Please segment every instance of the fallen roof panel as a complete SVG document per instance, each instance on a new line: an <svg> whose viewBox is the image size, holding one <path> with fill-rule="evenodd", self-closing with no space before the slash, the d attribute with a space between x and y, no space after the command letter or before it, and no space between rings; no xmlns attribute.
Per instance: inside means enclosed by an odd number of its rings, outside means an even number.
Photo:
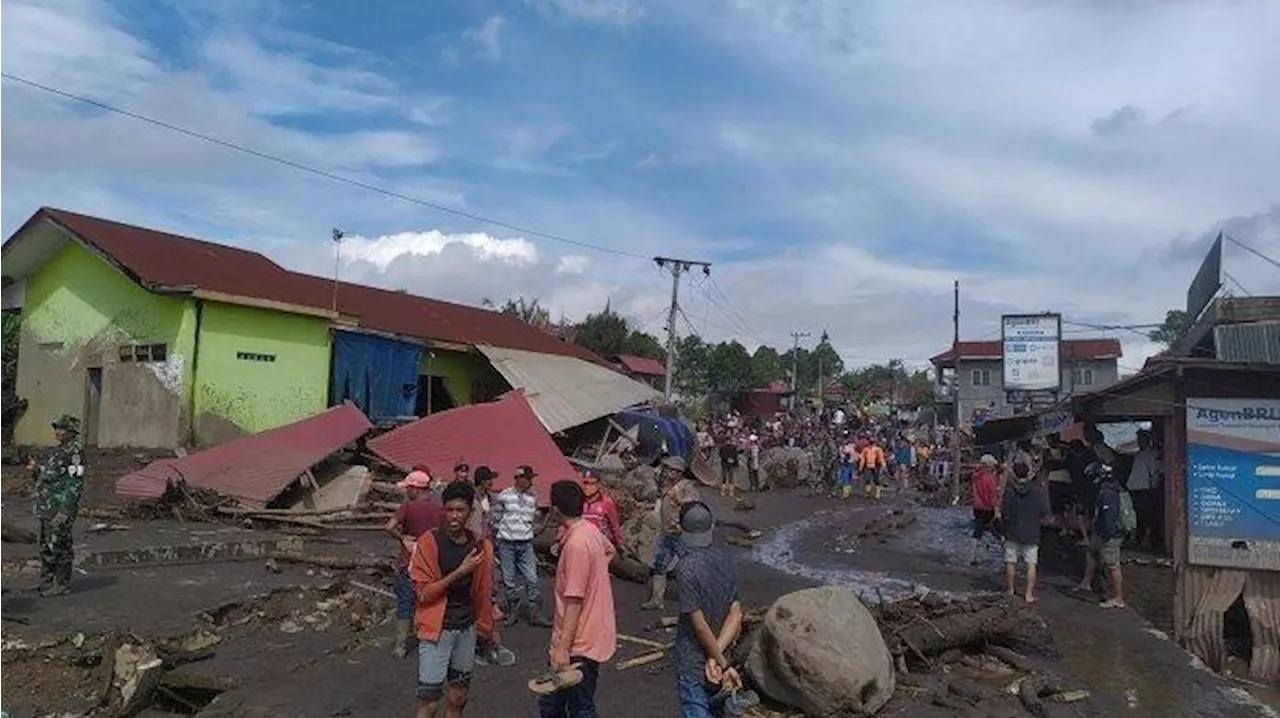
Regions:
<svg viewBox="0 0 1280 718"><path fill-rule="evenodd" d="M368 449L389 463L406 472L416 465L425 465L437 477L448 476L456 461L465 460L473 469L486 465L499 473L494 486L499 490L511 485L513 472L519 465L530 465L537 473L534 483L540 506L549 506L549 486L557 480L576 478L577 474L541 423L521 390L514 390L492 402L465 406L437 413L378 436L368 442Z"/></svg>
<svg viewBox="0 0 1280 718"><path fill-rule="evenodd" d="M161 497L171 482L183 481L188 485L209 489L255 508L266 506L309 469L369 431L373 427L368 419L354 404L344 403L313 416L288 425L240 438L187 456L159 460L117 480L116 495L131 499L153 499Z"/></svg>
<svg viewBox="0 0 1280 718"><path fill-rule="evenodd" d="M648 386L610 369L573 357L559 356L482 345L477 347L512 387L523 389L529 404L548 432L556 433L658 398L660 393Z"/></svg>

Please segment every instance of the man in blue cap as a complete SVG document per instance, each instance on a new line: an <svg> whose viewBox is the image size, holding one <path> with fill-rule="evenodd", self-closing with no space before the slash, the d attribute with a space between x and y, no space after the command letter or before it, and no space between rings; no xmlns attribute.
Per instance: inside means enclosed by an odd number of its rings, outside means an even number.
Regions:
<svg viewBox="0 0 1280 718"><path fill-rule="evenodd" d="M680 595L680 609L674 651L677 673L677 686L682 718L703 718L721 714L735 716L760 701L754 692L743 690L741 677L725 655L741 632L743 614L741 605L738 576L732 560L712 546L714 526L712 511L700 500L683 504L680 511L680 537L686 548L674 570Z"/></svg>

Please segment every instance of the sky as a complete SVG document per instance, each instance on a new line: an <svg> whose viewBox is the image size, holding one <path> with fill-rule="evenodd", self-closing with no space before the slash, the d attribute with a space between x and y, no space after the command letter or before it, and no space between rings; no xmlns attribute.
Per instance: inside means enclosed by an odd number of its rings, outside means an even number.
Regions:
<svg viewBox="0 0 1280 718"><path fill-rule="evenodd" d="M897 359L919 366L951 344L952 282L961 282L961 338L997 339L1003 313L1061 311L1069 337L1115 336L1125 344L1122 368L1136 368L1156 348L1136 330L1091 330L1078 325L1147 325L1182 305L1197 266L1219 230L1271 258L1280 253L1280 4L1268 0L1087 2L991 0L739 0L279 1L5 0L0 18L0 67L4 72L396 194L400 198L287 167L5 80L0 101L0 217L6 237L43 204L254 249L293 269L327 275L334 271L333 228L343 230L339 272L346 279L467 303L529 296L570 321L609 305L655 335L663 333L672 280L648 258L663 255L711 262L710 276L692 272L680 284L679 333L785 347L799 331L810 346L824 330L849 367ZM1280 269L1229 241L1225 251L1226 292L1280 295Z"/></svg>

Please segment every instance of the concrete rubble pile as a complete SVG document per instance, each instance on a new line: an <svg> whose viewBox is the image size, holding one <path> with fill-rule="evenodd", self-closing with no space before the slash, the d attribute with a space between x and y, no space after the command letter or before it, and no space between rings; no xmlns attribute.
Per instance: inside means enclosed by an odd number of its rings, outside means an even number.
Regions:
<svg viewBox="0 0 1280 718"><path fill-rule="evenodd" d="M765 486L775 488L791 488L807 485L814 471L821 471L819 459L815 451L794 447L773 447L763 451L760 457L762 480Z"/></svg>

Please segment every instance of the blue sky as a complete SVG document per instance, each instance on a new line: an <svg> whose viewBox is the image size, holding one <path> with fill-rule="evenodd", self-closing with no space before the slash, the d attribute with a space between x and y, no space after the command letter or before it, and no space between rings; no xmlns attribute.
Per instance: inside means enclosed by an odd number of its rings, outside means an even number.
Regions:
<svg viewBox="0 0 1280 718"><path fill-rule="evenodd" d="M3 71L456 209L640 255L667 254L713 261L713 281L695 278L683 286L687 331L783 345L791 330L828 331L849 365L900 357L915 364L949 344L951 281L963 282L965 338L994 338L1001 312L1059 310L1073 320L1111 324L1151 322L1181 303L1207 236L1223 226L1265 253L1280 255L1280 76L1280 6L1269 2L940 2L569 0L338 2L5 0L3 26ZM555 242L330 182L60 100L7 81L3 87L3 225L9 233L42 203L260 249L288 267L331 272L330 227L343 228L344 277L462 301L530 295L574 319L610 301L652 332L660 331L669 285L650 263ZM1226 260L1236 293L1280 293L1280 271L1231 246ZM1129 365L1138 366L1150 347L1133 332L1121 332Z"/></svg>

